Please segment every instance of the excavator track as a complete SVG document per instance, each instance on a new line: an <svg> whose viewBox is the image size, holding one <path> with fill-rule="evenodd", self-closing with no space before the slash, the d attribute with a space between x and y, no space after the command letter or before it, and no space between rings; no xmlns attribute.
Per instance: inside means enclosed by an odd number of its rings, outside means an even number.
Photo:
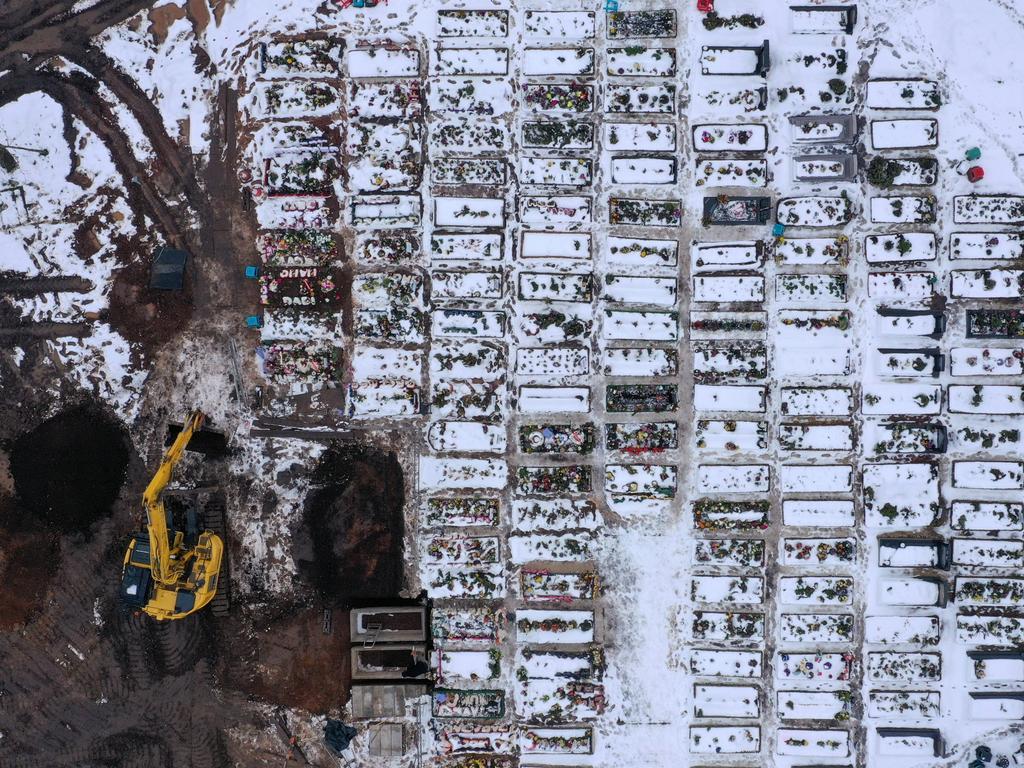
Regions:
<svg viewBox="0 0 1024 768"><path fill-rule="evenodd" d="M224 543L224 553L222 558L218 582L217 591L209 606L213 615L217 617L225 617L229 614L231 581L230 576L230 562L226 518L226 506L223 492L216 490L208 495L203 506L203 516L205 527L218 535Z"/></svg>

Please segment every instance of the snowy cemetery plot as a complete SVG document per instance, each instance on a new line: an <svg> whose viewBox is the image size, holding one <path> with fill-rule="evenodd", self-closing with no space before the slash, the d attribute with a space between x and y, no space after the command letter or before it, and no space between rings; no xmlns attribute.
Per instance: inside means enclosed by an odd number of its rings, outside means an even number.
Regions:
<svg viewBox="0 0 1024 768"><path fill-rule="evenodd" d="M769 520L770 502L764 500L744 501L737 501L708 498L699 498L693 502L693 525L696 530L713 531L765 530L768 526Z"/></svg>
<svg viewBox="0 0 1024 768"><path fill-rule="evenodd" d="M522 755L586 755L593 754L594 749L592 729L588 727L572 728L523 727L520 732L518 745Z"/></svg>
<svg viewBox="0 0 1024 768"><path fill-rule="evenodd" d="M980 385L949 385L949 408L951 413L962 413L996 415L1024 415L1024 388L1016 386Z"/></svg>
<svg viewBox="0 0 1024 768"><path fill-rule="evenodd" d="M693 347L693 377L695 382L706 383L719 383L732 380L747 381L754 381L766 378L768 371L767 351L763 344L740 342L725 343L718 341L695 343Z"/></svg>
<svg viewBox="0 0 1024 768"><path fill-rule="evenodd" d="M817 183L834 182L852 182L856 180L857 164L857 157L852 154L832 154L828 155L805 155L794 157L792 164L792 172L793 180L797 182Z"/></svg>
<svg viewBox="0 0 1024 768"><path fill-rule="evenodd" d="M779 635L782 642L787 643L848 643L853 639L854 625L854 616L847 614L814 614L810 613L794 614L782 613L779 627Z"/></svg>
<svg viewBox="0 0 1024 768"><path fill-rule="evenodd" d="M763 671L763 660L761 651L707 650L696 649L691 652L689 666L691 674L702 677L720 677L761 678Z"/></svg>
<svg viewBox="0 0 1024 768"><path fill-rule="evenodd" d="M545 535L513 536L509 537L510 558L512 563L521 564L542 561L553 561L580 562L594 559L595 542L591 533L585 532L579 534L565 535Z"/></svg>
<svg viewBox="0 0 1024 768"><path fill-rule="evenodd" d="M545 232L537 232L523 231L520 255L522 259L556 259L588 260L591 258L592 244L591 235L587 233Z"/></svg>
<svg viewBox="0 0 1024 768"><path fill-rule="evenodd" d="M974 615L959 613L956 620L958 642L969 645L1006 646L1020 647L1024 642L1024 619L1010 616Z"/></svg>
<svg viewBox="0 0 1024 768"><path fill-rule="evenodd" d="M465 567L448 567L438 566L431 568L424 564L422 568L422 577L428 596L434 599L497 599L505 593L505 577L501 566L491 566L479 568Z"/></svg>
<svg viewBox="0 0 1024 768"><path fill-rule="evenodd" d="M264 324L260 331L260 341L267 342L278 340L303 340L319 338L336 342L341 340L341 322L340 313L330 313L318 314L291 311L287 309L277 310L266 309L263 315ZM381 363L389 362L381 359Z"/></svg>
<svg viewBox="0 0 1024 768"><path fill-rule="evenodd" d="M1024 530L1024 505L1013 502L964 501L953 501L950 510L950 524L953 529L963 531L1017 531Z"/></svg>
<svg viewBox="0 0 1024 768"><path fill-rule="evenodd" d="M436 680L443 685L464 682L479 682L497 679L500 675L500 665L501 655L499 650L448 650L436 649L432 652L431 665L436 672ZM455 751L459 751L459 744L468 744L470 735L447 732L447 736ZM492 740L478 733L476 737Z"/></svg>
<svg viewBox="0 0 1024 768"><path fill-rule="evenodd" d="M264 264L270 267L293 267L322 266L338 258L339 253L333 233L316 230L275 230L261 233L257 239L257 250Z"/></svg>
<svg viewBox="0 0 1024 768"><path fill-rule="evenodd" d="M1024 375L1024 349L1016 348L973 347L954 347L950 352L950 371L953 376L1015 376Z"/></svg>
<svg viewBox="0 0 1024 768"><path fill-rule="evenodd" d="M696 447L707 450L750 451L765 450L768 446L768 425L766 421L714 420L701 419L696 422L694 437Z"/></svg>
<svg viewBox="0 0 1024 768"><path fill-rule="evenodd" d="M419 82L414 80L407 82L381 83L366 81L352 81L349 86L347 107L349 118L373 119L391 118L402 119L413 119L421 116L423 107Z"/></svg>
<svg viewBox="0 0 1024 768"><path fill-rule="evenodd" d="M855 563L857 549L855 540L851 538L795 538L783 540L782 548L782 564L790 566L805 566L809 565L826 566L849 566Z"/></svg>
<svg viewBox="0 0 1024 768"><path fill-rule="evenodd" d="M695 575L691 581L690 599L696 603L716 604L720 603L739 604L761 604L764 600L764 581L762 577Z"/></svg>
<svg viewBox="0 0 1024 768"><path fill-rule="evenodd" d="M942 425L930 423L909 422L901 423L894 423L865 425L864 445L876 454L894 454L901 453L918 454L943 453L946 447L946 432Z"/></svg>
<svg viewBox="0 0 1024 768"><path fill-rule="evenodd" d="M768 465L715 465L701 464L698 468L696 483L696 490L700 492L721 493L767 493L770 488L770 471Z"/></svg>
<svg viewBox="0 0 1024 768"><path fill-rule="evenodd" d="M588 349L577 347L561 347L557 348L521 348L517 350L515 372L517 377L538 378L557 377L561 378L587 375L590 369Z"/></svg>
<svg viewBox="0 0 1024 768"><path fill-rule="evenodd" d="M870 201L870 215L872 223L902 223L906 224L929 223L934 223L936 216L936 200L932 195L922 196L872 197Z"/></svg>
<svg viewBox="0 0 1024 768"><path fill-rule="evenodd" d="M479 565L499 563L499 539L495 536L461 536L445 535L428 538L424 550L427 555L428 562L449 565Z"/></svg>
<svg viewBox="0 0 1024 768"><path fill-rule="evenodd" d="M500 504L498 499L477 497L431 497L424 501L421 518L424 528L450 527L497 526L500 519Z"/></svg>
<svg viewBox="0 0 1024 768"><path fill-rule="evenodd" d="M978 310L967 310L966 316L967 320L966 334L968 338L1013 339L1024 339L1024 310Z"/></svg>
<svg viewBox="0 0 1024 768"><path fill-rule="evenodd" d="M904 683L941 681L941 654L920 652L897 652L885 651L867 653L867 677L874 682L899 682Z"/></svg>
<svg viewBox="0 0 1024 768"><path fill-rule="evenodd" d="M763 276L755 273L721 274L706 273L693 276L692 301L700 303L763 303L765 296L765 280Z"/></svg>
<svg viewBox="0 0 1024 768"><path fill-rule="evenodd" d="M262 347L262 365L264 373L269 377L284 382L320 382L338 379L339 373L340 352L330 342L322 340L296 341L280 340Z"/></svg>
<svg viewBox="0 0 1024 768"><path fill-rule="evenodd" d="M675 114L676 89L674 85L625 85L611 84L607 86L605 97L605 112L610 113L653 114Z"/></svg>
<svg viewBox="0 0 1024 768"><path fill-rule="evenodd" d="M699 62L702 74L706 76L731 76L754 75L765 77L769 66L768 57L768 40L761 46L702 46Z"/></svg>
<svg viewBox="0 0 1024 768"><path fill-rule="evenodd" d="M324 196L307 196L289 195L291 196L267 198L256 207L257 221L261 229L284 230L333 230L335 217L331 210L329 198Z"/></svg>
<svg viewBox="0 0 1024 768"><path fill-rule="evenodd" d="M778 440L779 447L784 450L797 451L849 451L853 449L855 442L853 428L850 424L839 423L835 424L815 424L811 425L789 424L779 425Z"/></svg>
<svg viewBox="0 0 1024 768"><path fill-rule="evenodd" d="M703 160L699 159L695 162L697 166L695 186L723 186L747 188L758 188L767 186L768 177L767 160Z"/></svg>
<svg viewBox="0 0 1024 768"><path fill-rule="evenodd" d="M526 609L515 611L516 640L521 643L540 644L577 644L594 642L595 634L595 619L594 612L589 610L550 610Z"/></svg>
<svg viewBox="0 0 1024 768"><path fill-rule="evenodd" d="M782 605L813 605L836 606L850 603L853 596L853 579L842 577L803 576L799 577L782 577L779 582L779 600Z"/></svg>
<svg viewBox="0 0 1024 768"><path fill-rule="evenodd" d="M693 147L699 152L743 152L764 153L768 147L768 130L766 126L758 124L700 124L692 129Z"/></svg>
<svg viewBox="0 0 1024 768"><path fill-rule="evenodd" d="M751 686L723 685L694 685L693 704L695 717L712 718L756 718L760 716L760 707L758 698L759 688Z"/></svg>
<svg viewBox="0 0 1024 768"><path fill-rule="evenodd" d="M619 48L614 47L606 49L606 73L612 75L646 77L673 77L676 72L676 53L674 49L668 48L646 48L637 46Z"/></svg>
<svg viewBox="0 0 1024 768"><path fill-rule="evenodd" d="M857 123L856 116L851 114L827 115L821 115L810 114L790 117L791 133L791 138L794 144L852 144L857 132Z"/></svg>
<svg viewBox="0 0 1024 768"><path fill-rule="evenodd" d="M502 79L476 78L464 78L460 79L436 79L432 81L428 96L428 104L431 111L438 113L483 115L484 116L498 116L506 114L512 110L512 90L507 81Z"/></svg>
<svg viewBox="0 0 1024 768"><path fill-rule="evenodd" d="M824 757L846 757L850 755L850 733L845 730L826 730L810 729L804 730L780 728L777 734L776 754L782 755Z"/></svg>
<svg viewBox="0 0 1024 768"><path fill-rule="evenodd" d="M507 153L510 143L510 135L507 126L485 118L475 121L470 118L466 118L456 121L441 120L433 124L429 133L429 140L432 155L436 156L451 153L477 154L486 153Z"/></svg>
<svg viewBox="0 0 1024 768"><path fill-rule="evenodd" d="M905 233L891 233L866 236L865 241L865 256L868 264L933 261L936 257L936 236L929 232L907 232Z"/></svg>
<svg viewBox="0 0 1024 768"><path fill-rule="evenodd" d="M762 386L726 385L714 385L694 384L693 407L698 411L740 412L765 413L767 390Z"/></svg>
<svg viewBox="0 0 1024 768"><path fill-rule="evenodd" d="M951 275L951 295L955 298L1000 299L1017 299L1024 298L1024 270L995 268L991 269L965 270L952 270Z"/></svg>
<svg viewBox="0 0 1024 768"><path fill-rule="evenodd" d="M848 721L851 716L852 694L848 691L777 691L777 704L781 720L821 720Z"/></svg>
<svg viewBox="0 0 1024 768"><path fill-rule="evenodd" d="M586 494L592 491L592 467L579 465L561 465L557 466L521 466L516 469L515 490L519 495L543 495Z"/></svg>
<svg viewBox="0 0 1024 768"><path fill-rule="evenodd" d="M351 205L352 226L361 226L369 228L382 227L413 227L419 224L422 213L422 205L419 195L366 195L353 198Z"/></svg>
<svg viewBox="0 0 1024 768"><path fill-rule="evenodd" d="M594 49L589 47L578 48L528 48L523 51L522 74L527 77L544 76L586 76L594 74L595 66L595 58Z"/></svg>
<svg viewBox="0 0 1024 768"><path fill-rule="evenodd" d="M421 174L421 132L418 122L407 121L393 124L371 123L359 123L350 125L346 135L344 149L346 157L349 188L355 191L368 191L412 189L418 185Z"/></svg>
<svg viewBox="0 0 1024 768"><path fill-rule="evenodd" d="M876 728L875 748L880 756L886 757L891 756L906 759L928 759L942 756L945 749L940 731L935 729Z"/></svg>
<svg viewBox="0 0 1024 768"><path fill-rule="evenodd" d="M326 193L340 172L338 160L334 157L316 149L307 150L290 150L279 152L264 160L264 168L263 181L270 195L280 195Z"/></svg>
<svg viewBox="0 0 1024 768"><path fill-rule="evenodd" d="M676 350L653 348L609 348L604 351L603 358L604 362L603 371L606 376L671 376L676 374L678 370L678 356Z"/></svg>
<svg viewBox="0 0 1024 768"><path fill-rule="evenodd" d="M355 313L354 332L357 337L370 338L407 343L422 343L424 336L425 317L423 311L423 281L420 276L398 273L365 273L354 277L352 288L353 302L357 308Z"/></svg>
<svg viewBox="0 0 1024 768"><path fill-rule="evenodd" d="M440 75L474 76L489 75L508 75L509 53L508 48L445 48L436 50L434 69L435 74Z"/></svg>
<svg viewBox="0 0 1024 768"><path fill-rule="evenodd" d="M1024 701L1019 693L1009 692L1002 694L995 692L970 692L969 708L970 718L977 720L1019 720L1024 718Z"/></svg>
<svg viewBox="0 0 1024 768"><path fill-rule="evenodd" d="M675 159L670 157L644 156L632 157L616 156L611 159L609 164L610 178L613 184L635 185L644 184L675 184L677 179L677 163Z"/></svg>
<svg viewBox="0 0 1024 768"><path fill-rule="evenodd" d="M594 37L596 30L596 24L595 13L590 11L549 11L527 10L524 17L524 34L527 39L588 39Z"/></svg>
<svg viewBox="0 0 1024 768"><path fill-rule="evenodd" d="M625 123L605 122L603 126L604 145L607 150L616 152L625 151L661 151L670 152L676 149L676 127L670 123Z"/></svg>
<svg viewBox="0 0 1024 768"><path fill-rule="evenodd" d="M760 641L764 639L765 622L763 613L743 612L720 612L695 610L691 627L693 640L724 642L729 641L739 643Z"/></svg>
<svg viewBox="0 0 1024 768"><path fill-rule="evenodd" d="M454 299L481 298L495 299L501 297L503 292L501 274L497 272L457 272L433 271L431 275L432 285L432 300L439 301Z"/></svg>
<svg viewBox="0 0 1024 768"><path fill-rule="evenodd" d="M870 109L883 110L937 110L942 104L938 83L922 79L874 79L868 81L865 105Z"/></svg>
<svg viewBox="0 0 1024 768"><path fill-rule="evenodd" d="M777 209L777 222L789 226L814 227L842 227L851 221L854 215L854 210L850 199L845 196L812 196L804 197L785 198L779 201Z"/></svg>
<svg viewBox="0 0 1024 768"><path fill-rule="evenodd" d="M431 179L434 184L445 185L477 184L486 185L500 185L506 182L506 165L504 160L495 159L437 158L431 162Z"/></svg>
<svg viewBox="0 0 1024 768"><path fill-rule="evenodd" d="M696 539L693 545L693 562L700 565L721 566L758 567L764 565L765 551L765 546L763 541L759 539Z"/></svg>
<svg viewBox="0 0 1024 768"><path fill-rule="evenodd" d="M865 618L864 642L881 645L900 645L933 646L938 645L940 637L940 622L938 617L913 615L911 616L869 616Z"/></svg>
<svg viewBox="0 0 1024 768"><path fill-rule="evenodd" d="M368 379L351 383L346 392L346 414L351 418L364 419L410 417L418 415L420 410L419 390L415 383L410 382Z"/></svg>
<svg viewBox="0 0 1024 768"><path fill-rule="evenodd" d="M620 303L647 304L664 307L671 307L675 305L677 300L677 292L676 279L667 277L637 277L622 275L606 275L602 289L602 298L608 301Z"/></svg>
<svg viewBox="0 0 1024 768"><path fill-rule="evenodd" d="M780 413L790 416L835 416L852 414L854 404L852 391L845 387L782 387Z"/></svg>
<svg viewBox="0 0 1024 768"><path fill-rule="evenodd" d="M458 607L450 605L436 605L430 615L430 625L431 636L437 644L443 646L460 644L473 645L486 645L500 642L504 638L506 621L505 609L486 606Z"/></svg>
<svg viewBox="0 0 1024 768"><path fill-rule="evenodd" d="M545 301L590 302L593 297L593 277L591 273L573 274L524 272L519 274L518 289L518 298L528 301Z"/></svg>
<svg viewBox="0 0 1024 768"><path fill-rule="evenodd" d="M779 653L775 665L775 677L780 683L794 680L802 682L842 682L850 680L853 670L853 654L834 653Z"/></svg>
<svg viewBox="0 0 1024 768"><path fill-rule="evenodd" d="M853 469L849 465L841 464L834 465L822 464L785 464L779 467L779 483L783 493L813 492L836 493L848 492L852 489L853 479Z"/></svg>
<svg viewBox="0 0 1024 768"><path fill-rule="evenodd" d="M954 222L958 224L1024 224L1024 196L1006 195L962 195L954 197Z"/></svg>
<svg viewBox="0 0 1024 768"><path fill-rule="evenodd" d="M526 414L573 413L589 413L591 407L590 396L590 388L586 386L571 387L531 386L519 386L517 405L520 412Z"/></svg>
<svg viewBox="0 0 1024 768"><path fill-rule="evenodd" d="M524 122L522 129L522 144L523 148L540 149L591 149L594 143L594 127L592 123L571 121L546 121Z"/></svg>
<svg viewBox="0 0 1024 768"><path fill-rule="evenodd" d="M933 119L897 119L895 120L872 120L870 126L872 147L876 150L921 148L938 146L938 122Z"/></svg>
<svg viewBox="0 0 1024 768"><path fill-rule="evenodd" d="M441 491L448 489L499 489L504 487L508 476L508 468L505 460L495 459L462 459L421 456L419 460L419 484L422 489Z"/></svg>
<svg viewBox="0 0 1024 768"><path fill-rule="evenodd" d="M375 48L371 49L358 49L350 50L347 55L348 75L353 78L378 78L417 77L419 73L419 52L414 49L386 48Z"/></svg>
<svg viewBox="0 0 1024 768"><path fill-rule="evenodd" d="M960 567L988 569L999 568L1018 569L1024 560L1024 543L1018 540L980 539L969 539L953 538L952 563Z"/></svg>
<svg viewBox="0 0 1024 768"><path fill-rule="evenodd" d="M723 334L750 334L763 335L767 327L767 315L763 312L722 312L690 311L690 328L692 337L699 338L706 334L717 336Z"/></svg>
<svg viewBox="0 0 1024 768"><path fill-rule="evenodd" d="M693 101L702 103L712 110L719 110L725 112L740 110L744 113L764 112L768 105L768 90L766 86L723 85L721 79L715 78L702 82L698 82L692 86L691 93L696 97Z"/></svg>
<svg viewBox="0 0 1024 768"><path fill-rule="evenodd" d="M1017 652L973 652L968 655L973 660L968 677L973 681L988 682L1019 682L1024 681L1024 658Z"/></svg>
<svg viewBox="0 0 1024 768"><path fill-rule="evenodd" d="M506 358L503 349L493 344L482 342L463 341L458 343L435 341L432 347L428 362L431 375L440 378L471 379L491 380L502 377L506 369Z"/></svg>
<svg viewBox="0 0 1024 768"><path fill-rule="evenodd" d="M624 465L606 464L604 490L610 506L622 515L661 511L667 508L661 502L674 498L677 490L676 467L661 465Z"/></svg>
<svg viewBox="0 0 1024 768"><path fill-rule="evenodd" d="M548 230L565 228L574 229L592 222L593 201L592 197L574 196L538 196L524 195L519 198L519 216L521 224L531 227L544 228Z"/></svg>
<svg viewBox="0 0 1024 768"><path fill-rule="evenodd" d="M938 161L932 157L902 158L887 158L878 156L872 159L867 168L866 176L869 183L877 187L885 189L903 186L930 186L936 183L938 172Z"/></svg>
<svg viewBox="0 0 1024 768"><path fill-rule="evenodd" d="M947 599L945 583L936 580L925 578L919 579L885 579L878 585L878 600L881 605L899 607L929 607L933 606L944 607Z"/></svg>
<svg viewBox="0 0 1024 768"><path fill-rule="evenodd" d="M333 309L340 303L341 297L339 285L340 275L336 270L322 267L278 267L268 269L261 275L259 280L261 305L277 308L301 308L308 311L320 311Z"/></svg>
<svg viewBox="0 0 1024 768"><path fill-rule="evenodd" d="M674 240L640 239L628 237L611 237L607 238L607 262L618 265L637 266L676 267L678 260L678 242Z"/></svg>
<svg viewBox="0 0 1024 768"><path fill-rule="evenodd" d="M969 605L1002 607L1011 606L1019 606L1024 600L1024 580L1000 578L957 578L954 589L956 602L962 606ZM1018 661L1022 672L1024 672L1024 661Z"/></svg>
<svg viewBox="0 0 1024 768"><path fill-rule="evenodd" d="M834 6L816 7L808 5L802 6L790 6L790 18L792 29L795 34L851 34L857 18L857 6Z"/></svg>
<svg viewBox="0 0 1024 768"><path fill-rule="evenodd" d="M524 84L522 88L522 102L529 111L537 113L550 113L554 114L567 113L579 114L592 112L594 104L594 87L590 85L576 84L563 85L559 84Z"/></svg>
<svg viewBox="0 0 1024 768"><path fill-rule="evenodd" d="M529 185L576 186L587 186L592 183L593 171L591 160L585 158L547 157L541 158L521 157L519 168L519 180L521 184Z"/></svg>
<svg viewBox="0 0 1024 768"><path fill-rule="evenodd" d="M893 308L882 306L877 309L875 316L875 333L882 336L895 336L928 337L935 341L941 338L946 328L946 318L944 313L926 309L910 310ZM903 288L903 281L896 282L901 273L879 273L875 281L875 291L890 292ZM923 275L919 280L916 276L912 284L915 289L928 290L933 281L928 278L929 273L913 273ZM869 273L869 296L871 285L871 273Z"/></svg>
<svg viewBox="0 0 1024 768"><path fill-rule="evenodd" d="M953 465L953 488L960 488L982 490L1024 490L1024 463L1009 461L956 461Z"/></svg>
<svg viewBox="0 0 1024 768"><path fill-rule="evenodd" d="M776 276L776 300L784 304L804 304L845 302L847 298L847 280L845 275L823 274L782 274Z"/></svg>
<svg viewBox="0 0 1024 768"><path fill-rule="evenodd" d="M504 10L440 10L437 17L437 32L440 37L505 37L508 33L509 13Z"/></svg>
<svg viewBox="0 0 1024 768"><path fill-rule="evenodd" d="M518 431L520 450L524 453L587 454L593 450L596 441L594 425L587 423L582 425L562 424L529 424L520 426Z"/></svg>
<svg viewBox="0 0 1024 768"><path fill-rule="evenodd" d="M678 326L678 314L674 312L616 310L606 309L604 314L601 330L603 339L607 341L676 341L679 335Z"/></svg>
<svg viewBox="0 0 1024 768"><path fill-rule="evenodd" d="M495 198L443 197L435 197L434 202L434 224L439 227L466 228L499 228L505 225L504 199Z"/></svg>
<svg viewBox="0 0 1024 768"><path fill-rule="evenodd" d="M644 11L616 12L607 13L607 35L611 39L640 38L674 38L677 32L676 11L671 9L660 9Z"/></svg>
<svg viewBox="0 0 1024 768"><path fill-rule="evenodd" d="M587 681L536 680L530 679L519 683L519 692L515 699L516 715L530 722L548 724L571 723L575 721L593 720L604 712L607 706L604 685Z"/></svg>
<svg viewBox="0 0 1024 768"><path fill-rule="evenodd" d="M735 268L741 267L752 268L757 268L761 266L763 257L763 245L762 241L722 242L717 241L707 242L693 241L690 248L691 260L694 269L730 267Z"/></svg>
<svg viewBox="0 0 1024 768"><path fill-rule="evenodd" d="M447 421L434 421L427 429L427 442L433 450L438 452L467 453L475 452L488 453L504 453L507 448L505 432L491 425L473 422Z"/></svg>
<svg viewBox="0 0 1024 768"><path fill-rule="evenodd" d="M513 522L516 532L573 530L594 530L601 526L601 518L593 502L567 499L554 499L552 500L514 500L511 504Z"/></svg>
<svg viewBox="0 0 1024 768"><path fill-rule="evenodd" d="M518 649L515 660L516 678L522 683L534 680L582 680L599 681L603 679L606 666L603 650L598 645L584 650L572 651L552 651L523 648Z"/></svg>
<svg viewBox="0 0 1024 768"><path fill-rule="evenodd" d="M633 423L617 423L605 425L605 444L609 451L621 451L631 454L637 454L647 452L659 452L678 448L678 425L673 422L651 422L643 423L635 422Z"/></svg>
<svg viewBox="0 0 1024 768"><path fill-rule="evenodd" d="M471 690L463 690L447 688L437 688L432 691L431 715L436 718L500 719L505 713L505 692L498 690L475 689Z"/></svg>
<svg viewBox="0 0 1024 768"><path fill-rule="evenodd" d="M1024 259L1024 233L1008 232L953 232L950 237L950 258L954 260L1011 260Z"/></svg>
<svg viewBox="0 0 1024 768"><path fill-rule="evenodd" d="M446 379L431 381L430 413L436 419L477 420L495 422L501 420L503 381L481 382Z"/></svg>
<svg viewBox="0 0 1024 768"><path fill-rule="evenodd" d="M590 306L581 308L551 309L539 312L527 312L520 316L517 330L521 338L544 344L552 344L589 338L593 325L593 316Z"/></svg>
<svg viewBox="0 0 1024 768"><path fill-rule="evenodd" d="M598 574L593 570L567 571L534 570L523 567L520 571L520 593L524 601L540 603L564 603L574 600L594 600L598 595ZM598 669L593 659L594 654L590 654L591 666L588 677L599 677L603 669Z"/></svg>
<svg viewBox="0 0 1024 768"><path fill-rule="evenodd" d="M772 244L772 254L776 263L782 266L825 265L846 265L849 259L849 242L846 237L834 238L795 238L785 237Z"/></svg>
<svg viewBox="0 0 1024 768"><path fill-rule="evenodd" d="M689 733L691 754L705 754L709 755L759 753L761 746L761 735L760 728L755 726L712 726L702 727L690 726Z"/></svg>
<svg viewBox="0 0 1024 768"><path fill-rule="evenodd" d="M923 300L931 298L935 291L936 277L933 272L869 272L868 277L868 296L873 299L880 300ZM929 332L934 331L934 323L932 323Z"/></svg>
<svg viewBox="0 0 1024 768"><path fill-rule="evenodd" d="M788 499L783 501L782 507L784 524L788 526L817 528L850 527L854 526L854 502L846 500L798 500Z"/></svg>
<svg viewBox="0 0 1024 768"><path fill-rule="evenodd" d="M259 62L261 75L268 78L287 77L337 77L341 51L341 47L335 40L308 40L261 43L259 47Z"/></svg>
<svg viewBox="0 0 1024 768"><path fill-rule="evenodd" d="M976 424L957 428L953 434L953 444L963 450L990 449L995 446L1006 447L1014 446L1020 442L1021 429L995 429L1004 425L995 420L989 420ZM986 426L994 427L989 430Z"/></svg>
<svg viewBox="0 0 1024 768"><path fill-rule="evenodd" d="M450 754L461 755L468 752L485 752L492 755L484 765L488 768L506 768L508 758L503 755L512 751L515 737L511 727L507 724L501 724L493 723L455 723L449 726L442 723L434 724L433 729L436 742L442 754ZM455 758L448 761L448 765L465 768L473 758Z"/></svg>
<svg viewBox="0 0 1024 768"><path fill-rule="evenodd" d="M863 496L867 527L871 528L890 527L911 527L932 525L942 511L939 496L938 469L934 464L926 463L909 464L866 464L863 469Z"/></svg>
<svg viewBox="0 0 1024 768"><path fill-rule="evenodd" d="M503 239L501 234L448 234L436 231L431 235L430 246L430 252L431 258L441 261L500 261L503 253Z"/></svg>
<svg viewBox="0 0 1024 768"><path fill-rule="evenodd" d="M661 200L620 198L614 197L609 200L609 223L613 225L628 225L657 227L679 227L682 219L682 209L680 200Z"/></svg>

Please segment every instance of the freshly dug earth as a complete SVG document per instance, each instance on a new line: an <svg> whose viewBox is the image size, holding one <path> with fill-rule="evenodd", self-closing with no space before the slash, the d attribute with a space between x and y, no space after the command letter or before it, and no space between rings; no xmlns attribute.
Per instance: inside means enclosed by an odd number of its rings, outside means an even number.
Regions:
<svg viewBox="0 0 1024 768"><path fill-rule="evenodd" d="M0 577L0 631L6 631L26 623L40 607L59 563L59 549L56 535L46 530L38 523L19 513L12 496L0 492Z"/></svg>
<svg viewBox="0 0 1024 768"><path fill-rule="evenodd" d="M322 458L314 474L315 487L307 500L302 522L294 536L294 556L301 577L310 584L324 604L347 607L353 601L396 598L402 586L404 485L401 467L395 455L368 446L342 445L331 449Z"/></svg>
<svg viewBox="0 0 1024 768"><path fill-rule="evenodd" d="M59 533L87 532L92 524L108 516L124 482L129 456L129 439L124 429L109 415L95 406L87 404L63 411L16 439L10 452L10 472L13 478L18 507L28 518L27 522L37 522Z"/></svg>

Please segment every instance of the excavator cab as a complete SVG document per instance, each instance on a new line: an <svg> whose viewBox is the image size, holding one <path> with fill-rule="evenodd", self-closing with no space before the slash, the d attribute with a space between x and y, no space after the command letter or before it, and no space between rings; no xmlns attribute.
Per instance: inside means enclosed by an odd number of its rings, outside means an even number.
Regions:
<svg viewBox="0 0 1024 768"><path fill-rule="evenodd" d="M124 558L120 594L123 603L132 610L140 610L159 620L183 618L199 610L211 602L216 594L223 555L223 540L211 530L201 530L195 510L190 510L183 531L175 528L169 509L164 505L163 492L170 481L173 471L193 437L202 427L206 417L199 411L193 411L165 453L159 468L147 487L143 499L147 520L147 531L133 535Z"/></svg>

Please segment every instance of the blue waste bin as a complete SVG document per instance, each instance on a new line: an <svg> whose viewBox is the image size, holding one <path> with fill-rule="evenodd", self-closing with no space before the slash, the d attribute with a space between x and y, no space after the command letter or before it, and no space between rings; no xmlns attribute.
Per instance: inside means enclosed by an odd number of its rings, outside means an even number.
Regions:
<svg viewBox="0 0 1024 768"><path fill-rule="evenodd" d="M258 329L262 327L263 321L261 317L257 315L251 315L246 317L245 322L248 328Z"/></svg>

